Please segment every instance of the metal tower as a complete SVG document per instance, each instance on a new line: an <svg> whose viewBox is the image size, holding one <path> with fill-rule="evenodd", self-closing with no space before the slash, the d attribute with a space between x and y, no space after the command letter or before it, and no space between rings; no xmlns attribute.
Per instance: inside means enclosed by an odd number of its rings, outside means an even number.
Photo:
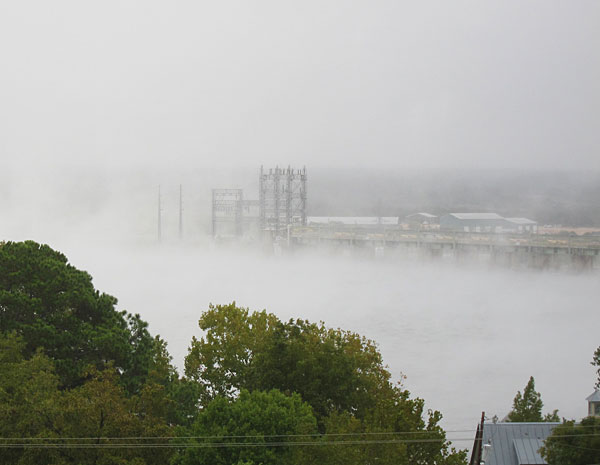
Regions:
<svg viewBox="0 0 600 465"><path fill-rule="evenodd" d="M212 233L213 237L220 236L242 236L243 232L243 189L212 189Z"/></svg>
<svg viewBox="0 0 600 465"><path fill-rule="evenodd" d="M297 224L306 225L306 183L307 179L306 168L296 170L289 167L286 169L277 167L266 172L261 165L259 181L259 204L260 226L263 231L268 230L273 232L276 236L280 236L288 225Z"/></svg>

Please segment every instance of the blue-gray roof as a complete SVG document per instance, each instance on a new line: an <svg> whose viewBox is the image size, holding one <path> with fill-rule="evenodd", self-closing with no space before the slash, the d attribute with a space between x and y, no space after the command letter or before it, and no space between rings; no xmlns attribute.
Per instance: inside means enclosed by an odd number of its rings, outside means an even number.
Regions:
<svg viewBox="0 0 600 465"><path fill-rule="evenodd" d="M507 423L485 423L483 431L483 445L489 444L487 458L484 465L517 465L546 464L538 452L544 441L551 433L552 429L561 423Z"/></svg>
<svg viewBox="0 0 600 465"><path fill-rule="evenodd" d="M600 390L596 389L595 392L586 398L586 401L591 402L600 402Z"/></svg>
<svg viewBox="0 0 600 465"><path fill-rule="evenodd" d="M537 223L536 221L526 218L517 217L515 218L504 218L508 221L515 224L528 225L536 225Z"/></svg>
<svg viewBox="0 0 600 465"><path fill-rule="evenodd" d="M539 453L540 448L544 445L544 441L536 438L537 439L513 439L513 443L519 465L537 465L546 463Z"/></svg>
<svg viewBox="0 0 600 465"><path fill-rule="evenodd" d="M454 217L458 219L469 220L503 220L504 218L496 213L449 213L449 215Z"/></svg>

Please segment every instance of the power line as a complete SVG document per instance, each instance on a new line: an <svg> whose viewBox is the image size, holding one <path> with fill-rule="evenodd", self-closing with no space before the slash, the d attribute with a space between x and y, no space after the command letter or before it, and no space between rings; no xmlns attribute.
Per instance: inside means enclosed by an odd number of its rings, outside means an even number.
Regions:
<svg viewBox="0 0 600 465"><path fill-rule="evenodd" d="M349 445L386 444L421 444L443 442L450 440L444 437L434 438L412 439L363 439L328 441L285 441L245 442L209 442L201 443L197 442L175 443L106 443L102 444L98 441L128 440L143 439L145 438L91 438L73 438L69 440L86 441L97 441L96 443L77 442L73 443L47 442L22 442L14 443L8 442L0 444L0 448L36 448L40 449L49 448L79 448L83 449L88 448L217 448L240 447L271 447L294 446L326 446ZM574 437L599 437L600 433L562 435L561 438ZM163 437L167 440L206 439L210 437ZM67 438L15 438L14 440L40 439L62 441ZM453 441L465 441L474 439L470 437L453 439ZM582 448L574 445L557 443L569 447ZM280 437L294 437L294 435L280 435ZM248 438L255 438L259 436L244 436ZM597 449L587 449L596 451Z"/></svg>
<svg viewBox="0 0 600 465"><path fill-rule="evenodd" d="M387 435L439 434L446 433L470 433L476 431L472 429L466 429L464 430L436 431L396 431L368 432L346 433L317 433L295 434L263 435L254 435L196 436L135 436L113 437L73 437L55 438L49 437L45 438L25 437L0 437L0 441L7 440L88 440L92 439L113 440L126 440L175 439L228 439L251 438L277 438L300 437L331 437L364 436Z"/></svg>
<svg viewBox="0 0 600 465"><path fill-rule="evenodd" d="M300 438L304 437L317 438L340 437L367 436L418 435L428 434L432 435L475 432L475 429L464 429L462 430L428 431L410 431L376 432L338 433L324 433L290 434L268 435L227 435L223 436L219 435L207 436L134 436L112 437L0 437L0 441L65 441L69 440L74 441L105 440L109 441L122 440L185 440L234 439L271 438ZM596 433L591 433L564 435L554 436L555 439L573 437L589 437L600 436L600 432ZM447 438L440 438L435 440L445 439L454 441L463 440L471 440L474 438L470 437L465 439Z"/></svg>
<svg viewBox="0 0 600 465"><path fill-rule="evenodd" d="M0 445L0 449L22 448L23 449L128 449L151 448L229 448L252 447L276 447L299 446L323 446L389 444L421 444L441 442L447 440L443 438L437 439L399 440L362 440L340 441L305 441L257 442L240 442L222 443L218 442L206 443L180 443L176 444L168 443L155 443L143 444L145 443L90 444L81 443L63 444L52 443L48 444L36 444L26 443L4 444Z"/></svg>

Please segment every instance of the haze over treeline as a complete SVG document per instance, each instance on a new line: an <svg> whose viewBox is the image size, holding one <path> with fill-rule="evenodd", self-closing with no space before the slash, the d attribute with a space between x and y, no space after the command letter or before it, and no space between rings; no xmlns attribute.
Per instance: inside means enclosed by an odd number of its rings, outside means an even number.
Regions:
<svg viewBox="0 0 600 465"><path fill-rule="evenodd" d="M5 237L17 239L30 238L46 241L51 237L72 235L88 239L142 240L149 241L156 239L158 185L162 190L162 216L165 239L177 238L179 185L183 184L184 230L186 240L203 240L210 234L211 188L242 188L246 199L258 199L258 171L260 165L216 168L199 165L184 171L175 167L159 169L143 165L126 168L68 166L57 164L56 166L12 168L0 173L0 211ZM533 219L542 224L559 224L571 226L600 226L600 172L524 172L512 170L387 170L372 168L312 167L308 165L308 214L315 216L404 216L419 211L441 214L452 212L480 212L493 211L506 216L521 216Z"/></svg>

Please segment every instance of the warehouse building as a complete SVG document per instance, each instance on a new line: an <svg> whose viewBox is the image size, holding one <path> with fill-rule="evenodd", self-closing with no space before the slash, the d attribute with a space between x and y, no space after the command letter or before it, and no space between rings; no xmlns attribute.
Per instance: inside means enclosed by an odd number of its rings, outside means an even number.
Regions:
<svg viewBox="0 0 600 465"><path fill-rule="evenodd" d="M435 215L428 213L424 212L420 212L405 216L404 223L412 227L427 226L433 225L435 224L439 224L439 218Z"/></svg>
<svg viewBox="0 0 600 465"><path fill-rule="evenodd" d="M465 232L495 232L499 233L503 232L512 233L537 233L537 222L526 218L505 218L495 213L451 213L440 217L440 229Z"/></svg>
<svg viewBox="0 0 600 465"><path fill-rule="evenodd" d="M528 232L537 233L537 229L538 225L535 221L525 218L506 218L509 224L508 229L512 229L516 232Z"/></svg>
<svg viewBox="0 0 600 465"><path fill-rule="evenodd" d="M507 220L501 216L495 213L451 213L440 217L440 229L469 232L502 232L508 225Z"/></svg>

